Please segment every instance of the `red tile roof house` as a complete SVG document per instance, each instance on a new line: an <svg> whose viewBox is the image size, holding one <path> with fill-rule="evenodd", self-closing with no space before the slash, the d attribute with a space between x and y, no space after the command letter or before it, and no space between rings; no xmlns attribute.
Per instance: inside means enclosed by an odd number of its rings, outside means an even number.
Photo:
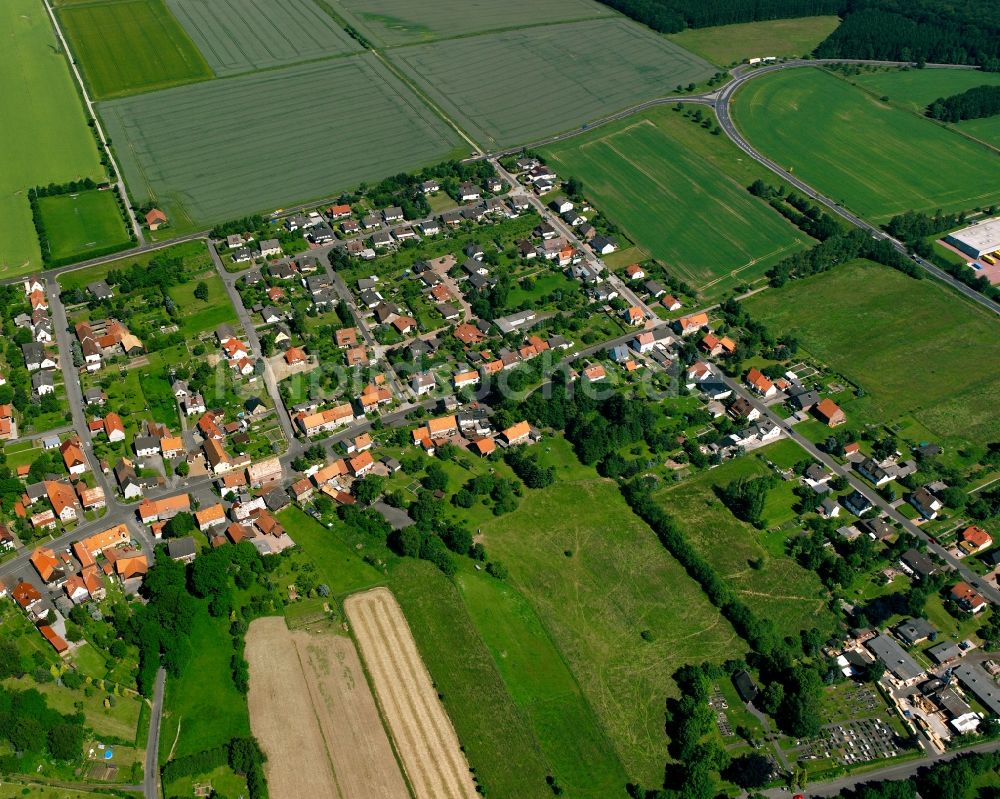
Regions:
<svg viewBox="0 0 1000 799"><path fill-rule="evenodd" d="M812 408L812 412L818 419L829 427L834 427L846 423L846 414L838 405L828 398L825 398Z"/></svg>
<svg viewBox="0 0 1000 799"><path fill-rule="evenodd" d="M777 389L771 381L756 368L751 368L745 378L746 384L756 393L764 397L770 397L777 393Z"/></svg>
<svg viewBox="0 0 1000 799"><path fill-rule="evenodd" d="M968 584L963 581L958 583L952 588L950 593L951 597L961 608L974 614L979 612L986 608L988 603L977 591Z"/></svg>

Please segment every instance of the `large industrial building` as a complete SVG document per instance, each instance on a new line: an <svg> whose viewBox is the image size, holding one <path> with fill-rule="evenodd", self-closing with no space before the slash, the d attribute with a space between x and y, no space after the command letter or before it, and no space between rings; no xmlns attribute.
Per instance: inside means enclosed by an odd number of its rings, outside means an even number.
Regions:
<svg viewBox="0 0 1000 799"><path fill-rule="evenodd" d="M953 246L972 259L979 259L983 256L1000 251L1000 218L993 218L965 228L950 234L945 238L945 242Z"/></svg>

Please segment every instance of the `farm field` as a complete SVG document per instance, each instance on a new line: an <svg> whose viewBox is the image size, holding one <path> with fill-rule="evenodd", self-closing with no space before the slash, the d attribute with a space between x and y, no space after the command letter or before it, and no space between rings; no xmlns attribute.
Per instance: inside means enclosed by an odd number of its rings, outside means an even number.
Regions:
<svg viewBox="0 0 1000 799"><path fill-rule="evenodd" d="M758 177L767 178L724 137L713 135L672 109L658 108L544 149L543 155L561 175L579 178L589 198L637 243L695 289L711 295L736 281L759 277L774 262L807 245L812 241L767 205L750 195L745 188Z"/></svg>
<svg viewBox="0 0 1000 799"><path fill-rule="evenodd" d="M1000 73L975 70L926 69L922 70L880 70L851 77L858 85L881 96L888 96L891 104L897 104L922 115L928 105L937 99L959 93L978 86L1000 84ZM963 121L951 125L955 130L1000 148L1000 117L995 116Z"/></svg>
<svg viewBox="0 0 1000 799"><path fill-rule="evenodd" d="M3 120L4 167L0 172L0 278L7 279L41 268L41 256L26 191L31 187L86 178L101 180L103 173L95 140L90 130L64 55L60 50L43 4L34 0L8 0L0 4L0 31L6 31L0 53L0 116Z"/></svg>
<svg viewBox="0 0 1000 799"><path fill-rule="evenodd" d="M935 124L885 104L830 74L813 68L781 71L759 78L738 92L733 112L738 127L755 147L832 199L875 222L885 222L894 215L909 210L961 210L1000 201L1000 161L987 150Z"/></svg>
<svg viewBox="0 0 1000 799"><path fill-rule="evenodd" d="M345 637L289 631L282 617L268 617L252 621L247 634L246 656L250 666L250 689L248 697L251 726L268 757L266 769L269 790L275 797L322 796L362 799L373 796L406 799L409 795L352 641Z"/></svg>
<svg viewBox="0 0 1000 799"><path fill-rule="evenodd" d="M37 198L38 205L48 238L52 258L58 260L65 259L84 260L91 254L105 253L116 248L125 248L131 240L114 191L91 190L79 193Z"/></svg>
<svg viewBox="0 0 1000 799"><path fill-rule="evenodd" d="M483 546L510 569L510 584L524 595L565 660L631 780L649 783L662 777L664 757L663 707L665 699L677 691L670 676L681 664L740 656L746 646L675 560L663 548L651 530L630 512L614 483L599 478L593 469L581 465L564 439L551 439L536 447L542 464L556 468L556 483L545 489L527 492L516 512L482 522Z"/></svg>
<svg viewBox="0 0 1000 799"><path fill-rule="evenodd" d="M421 655L459 735L459 739L486 795L530 799L545 799L553 794L544 779L551 771L526 714L514 701L480 632L473 622L455 584L429 563L406 560L395 565L390 574L390 585L402 608ZM509 769L509 763L518 763L517 769Z"/></svg>
<svg viewBox="0 0 1000 799"><path fill-rule="evenodd" d="M990 312L929 280L915 281L889 268L859 261L746 300L748 313L776 329L795 333L805 349L864 388L867 396L845 405L849 420L853 414L872 422L890 422L911 417L921 430L917 441L934 440L946 447L1000 440L1000 424L991 399L1000 393L1000 375L981 366L1000 361L1000 323ZM921 368L914 367L913 353L920 353Z"/></svg>
<svg viewBox="0 0 1000 799"><path fill-rule="evenodd" d="M170 218L177 233L251 213L327 196L365 181L439 161L456 153L457 135L369 54L175 88L149 94L100 104L132 196L138 202L155 201ZM266 105L267 114L243 114L235 128L232 113L220 113L221 108L239 109Z"/></svg>
<svg viewBox="0 0 1000 799"><path fill-rule="evenodd" d="M572 673L525 598L509 584L469 568L459 573L456 581L470 615L491 653L515 703L529 719L541 749L559 785L571 796L598 799L616 794L629 780L612 744L581 691Z"/></svg>
<svg viewBox="0 0 1000 799"><path fill-rule="evenodd" d="M510 0L501 4L485 0L439 0L433 3L415 4L406 0L329 0L342 16L370 40L381 46L392 46L460 36L517 26L529 26L608 16L614 13L611 9L590 0Z"/></svg>
<svg viewBox="0 0 1000 799"><path fill-rule="evenodd" d="M714 489L740 477L759 477L770 473L766 466L755 458L741 458L726 463L711 471L677 485L660 490L655 496L656 500L677 522L688 540L757 615L771 620L777 630L789 632L818 627L825 632L831 631L835 619L825 608L824 589L815 574L804 569L790 558L769 554L762 542L762 532L736 518L715 495ZM764 563L758 568L752 568L750 563L759 559Z"/></svg>
<svg viewBox="0 0 1000 799"><path fill-rule="evenodd" d="M394 49L386 55L475 140L487 148L528 143L549 135L570 130L638 103L671 92L676 85L701 82L714 72L710 64L646 29L621 17L545 26ZM525 86L531 86L530 111L525 104ZM574 42L571 56L564 45L567 41Z"/></svg>
<svg viewBox="0 0 1000 799"><path fill-rule="evenodd" d="M474 799L478 795L456 733L438 697L401 609L391 592L382 587L347 597L344 607L360 649L416 799L434 799L441 796Z"/></svg>
<svg viewBox="0 0 1000 799"><path fill-rule="evenodd" d="M196 44L216 75L224 76L361 51L361 47L314 0L283 0L279 3L261 3L254 0L164 0L171 11ZM234 110L240 106L228 106Z"/></svg>
<svg viewBox="0 0 1000 799"><path fill-rule="evenodd" d="M715 64L725 66L743 62L750 58L763 57L803 56L812 52L818 44L828 37L838 25L840 20L835 16L816 16L802 18L774 20L700 28L689 28L681 32L667 35L668 39Z"/></svg>
<svg viewBox="0 0 1000 799"><path fill-rule="evenodd" d="M161 0L115 0L108 2L64 5L58 12L61 25L95 99L102 99L212 78L212 73L204 58Z"/></svg>

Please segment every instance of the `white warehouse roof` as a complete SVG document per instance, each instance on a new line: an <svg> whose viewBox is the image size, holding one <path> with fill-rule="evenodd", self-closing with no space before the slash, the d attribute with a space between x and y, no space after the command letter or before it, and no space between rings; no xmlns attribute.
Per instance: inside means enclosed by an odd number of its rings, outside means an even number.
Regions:
<svg viewBox="0 0 1000 799"><path fill-rule="evenodd" d="M947 236L947 241L956 246L969 256L976 257L1000 250L1000 217L981 222L962 229Z"/></svg>

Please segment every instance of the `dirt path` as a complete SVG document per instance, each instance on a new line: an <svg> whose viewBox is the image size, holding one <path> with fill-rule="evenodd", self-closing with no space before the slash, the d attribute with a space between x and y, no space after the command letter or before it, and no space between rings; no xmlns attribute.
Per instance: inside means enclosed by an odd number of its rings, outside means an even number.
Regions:
<svg viewBox="0 0 1000 799"><path fill-rule="evenodd" d="M409 799L409 794L352 640L332 634L316 635L301 631L291 633L280 616L255 620L248 631L246 655L251 667L249 702L252 729L268 757L266 772L272 799L299 799L303 797L322 797L326 799Z"/></svg>
<svg viewBox="0 0 1000 799"><path fill-rule="evenodd" d="M348 597L345 608L375 686L378 698L417 799L475 799L478 795L455 731L439 699L417 649L405 618L393 595L387 589L378 588Z"/></svg>

